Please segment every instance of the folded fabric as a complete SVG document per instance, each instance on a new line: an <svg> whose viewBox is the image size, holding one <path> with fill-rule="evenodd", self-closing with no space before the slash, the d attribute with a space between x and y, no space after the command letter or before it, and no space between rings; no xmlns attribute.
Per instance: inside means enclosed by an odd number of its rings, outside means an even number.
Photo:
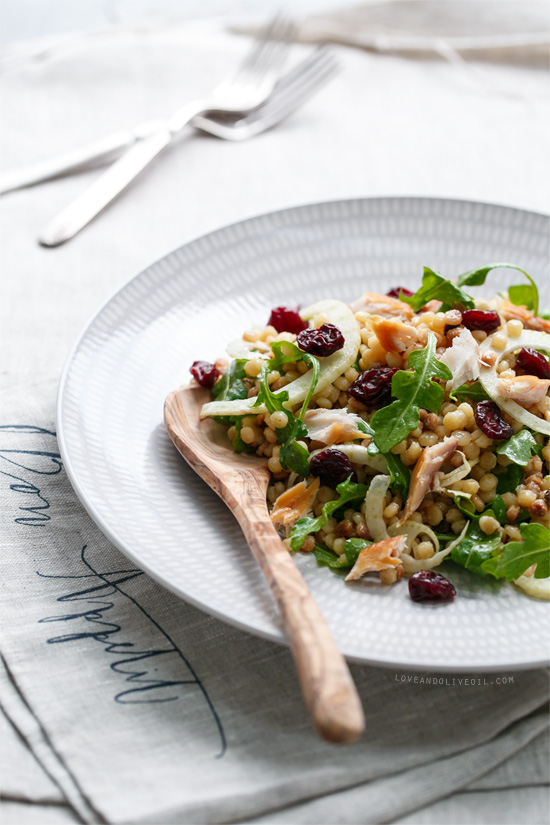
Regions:
<svg viewBox="0 0 550 825"><path fill-rule="evenodd" d="M536 0L478 0L474 3L461 0L396 0L391 2L385 1L350 5L344 8L338 6L305 16L298 26L298 39L304 42L331 42L355 46L382 53L398 53L413 57L428 57L437 54L444 57L461 56L466 59L524 63L547 67L550 50L550 36L547 5ZM251 26L241 26L239 30L251 30Z"/></svg>

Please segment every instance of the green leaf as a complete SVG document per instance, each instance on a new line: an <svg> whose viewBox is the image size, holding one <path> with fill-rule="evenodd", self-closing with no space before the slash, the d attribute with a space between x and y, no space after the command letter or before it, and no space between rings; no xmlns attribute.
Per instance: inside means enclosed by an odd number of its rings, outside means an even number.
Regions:
<svg viewBox="0 0 550 825"><path fill-rule="evenodd" d="M536 288L529 284L515 285L508 288L508 296L511 303L518 306L524 305L530 310L534 309L536 302Z"/></svg>
<svg viewBox="0 0 550 825"><path fill-rule="evenodd" d="M241 380L247 376L244 368L247 362L247 359L234 359L230 364L221 378L211 389L212 394L217 400L222 401L240 399L245 399L248 395L248 390Z"/></svg>
<svg viewBox="0 0 550 825"><path fill-rule="evenodd" d="M269 362L269 366L271 370L280 370L284 364L298 362L303 360L304 352L298 348L295 344L285 341L281 341L271 343L271 348L273 355Z"/></svg>
<svg viewBox="0 0 550 825"><path fill-rule="evenodd" d="M346 539L345 544L344 551L351 568L355 564L360 553L365 547L370 546L372 542L359 538Z"/></svg>
<svg viewBox="0 0 550 825"><path fill-rule="evenodd" d="M515 580L525 572L531 565L536 564L535 578L547 578L550 574L550 531L541 524L533 523L529 524L520 524L519 528L522 536L523 542L510 542L504 545L500 553L494 553L491 558L483 562L482 567L484 573L488 573L497 578L504 578L510 581Z"/></svg>
<svg viewBox="0 0 550 825"><path fill-rule="evenodd" d="M341 559L337 554L325 547L316 544L313 553L319 565L323 565L335 570L352 568L356 561L359 554L364 547L369 546L371 542L358 538L346 539L344 551L346 559Z"/></svg>
<svg viewBox="0 0 550 825"><path fill-rule="evenodd" d="M529 292L521 293L522 298L528 296L532 304L528 308L532 309L535 315L538 315L539 298L537 286L531 276L524 270L516 265L508 263L494 263L462 274L458 279L458 286L476 286L483 285L489 272L498 268L509 268L520 272L529 280L530 284L526 288ZM509 297L511 302L516 304L519 303L511 297L510 289L513 294L520 294L516 292L524 287L514 286L508 290Z"/></svg>
<svg viewBox="0 0 550 825"><path fill-rule="evenodd" d="M467 399L477 402L485 400L490 400L490 396L488 395L479 381L476 381L470 385L464 384L452 391L449 396L451 400L463 402Z"/></svg>
<svg viewBox="0 0 550 825"><path fill-rule="evenodd" d="M291 469L299 475L305 477L309 476L309 453L307 449L298 443L298 439L307 438L308 432L302 420L319 378L320 368L318 359L306 353L301 353L302 357L311 365L312 380L307 394L304 400L299 417L295 417L292 412L284 406L288 399L288 392L280 391L276 394L271 391L268 381L268 376L270 371L270 363L263 362L260 374L260 389L254 406L264 404L270 414L280 410L286 414L288 422L285 427L276 429L277 440L281 444L280 459L281 465L286 469Z"/></svg>
<svg viewBox="0 0 550 825"><path fill-rule="evenodd" d="M357 423L357 428L361 431L367 435L374 436L374 431L368 422L361 419Z"/></svg>
<svg viewBox="0 0 550 825"><path fill-rule="evenodd" d="M235 417L230 417L230 423L234 424L236 433L233 439L233 446L238 453L250 450L241 437L242 420L245 416L239 416ZM227 420L227 417L224 417L223 423L225 424Z"/></svg>
<svg viewBox="0 0 550 825"><path fill-rule="evenodd" d="M409 469L404 465L399 457L394 455L390 452L385 455L386 460L390 474L390 482L389 487L394 491L399 493L404 502L407 498L411 473Z"/></svg>
<svg viewBox="0 0 550 825"><path fill-rule="evenodd" d="M468 498L464 498L464 504L460 496L456 496L453 498L455 507L461 511L467 518L472 519L478 521L482 514L478 514L474 506Z"/></svg>
<svg viewBox="0 0 550 825"><path fill-rule="evenodd" d="M247 376L244 368L247 362L247 359L236 359L231 362L223 375L211 390L212 395L219 400L231 400L248 398L248 390L242 381ZM234 449L238 452L251 452L250 448L243 441L241 437L242 420L244 416L214 416L213 419L227 427L234 425L236 432L232 442Z"/></svg>
<svg viewBox="0 0 550 825"><path fill-rule="evenodd" d="M290 535L290 542L291 550L295 552L300 550L306 538L309 534L318 532L326 525L330 517L341 507L348 502L364 500L368 487L363 484L358 484L351 481L351 474L348 479L337 486L336 491L339 497L335 500L327 502L323 507L321 515L317 518L307 517L298 520L296 524L292 529Z"/></svg>
<svg viewBox="0 0 550 825"><path fill-rule="evenodd" d="M538 450L538 445L533 435L528 429L524 428L507 440L499 444L496 448L496 454L505 455L515 464L522 466L526 466L532 456L536 454Z"/></svg>
<svg viewBox="0 0 550 825"><path fill-rule="evenodd" d="M436 356L436 337L432 331L428 336L428 343L424 349L411 352L408 365L415 371L398 371L392 378L392 394L398 399L391 404L375 412L371 420L371 427L375 430L374 441L379 451L386 454L419 425L421 407L435 413L439 412L444 396L443 388L431 379L436 378L451 380L452 374L448 367L441 363Z"/></svg>
<svg viewBox="0 0 550 825"><path fill-rule="evenodd" d="M517 464L511 464L502 472L498 473L497 478L498 478L496 492L501 495L508 492L515 492L523 477L523 471Z"/></svg>
<svg viewBox="0 0 550 825"><path fill-rule="evenodd" d="M410 296L401 295L400 300L407 303L412 306L416 312L431 300L438 300L442 302L441 310L443 312L456 306L474 308L473 298L459 288L461 286L456 286L451 282L432 270L428 267L424 267L424 273L421 287L414 295Z"/></svg>
<svg viewBox="0 0 550 825"><path fill-rule="evenodd" d="M287 433L287 427L283 428L287 436L281 442L280 460L281 464L284 468L290 468L300 476L307 477L310 475L309 466L309 451L301 444L297 440L308 436L308 432L303 422L298 419L294 418ZM276 436L279 438L278 431Z"/></svg>
<svg viewBox="0 0 550 825"><path fill-rule="evenodd" d="M480 528L478 523L478 519L473 519L470 525L465 537L460 544L451 551L451 558L454 562L475 573L481 575L485 575L486 571L482 567L485 562L490 559L491 555L501 542L500 532L498 531L488 537Z"/></svg>
<svg viewBox="0 0 550 825"><path fill-rule="evenodd" d="M501 524L505 524L507 519L506 514L507 509L504 501L500 495L496 495L492 502L490 508L493 512L494 516Z"/></svg>
<svg viewBox="0 0 550 825"><path fill-rule="evenodd" d="M303 360L311 366L312 370L312 377L309 389L304 399L299 417L302 422L307 410L320 376L320 362L318 358L307 353L303 353Z"/></svg>
<svg viewBox="0 0 550 825"><path fill-rule="evenodd" d="M531 519L530 511L524 508L521 508L520 512L517 518L513 524L517 524L521 522L530 521Z"/></svg>
<svg viewBox="0 0 550 825"><path fill-rule="evenodd" d="M478 523L482 516L491 516L497 519L502 525L506 520L506 506L503 499L500 495L496 495L492 502L481 513L477 513L471 501L466 497L463 502L459 496L454 496L454 505L469 519Z"/></svg>
<svg viewBox="0 0 550 825"><path fill-rule="evenodd" d="M340 561L338 555L324 546L318 545L316 544L312 552L316 559L318 564L322 566L326 566L332 569L340 569L349 567L349 563L346 561Z"/></svg>

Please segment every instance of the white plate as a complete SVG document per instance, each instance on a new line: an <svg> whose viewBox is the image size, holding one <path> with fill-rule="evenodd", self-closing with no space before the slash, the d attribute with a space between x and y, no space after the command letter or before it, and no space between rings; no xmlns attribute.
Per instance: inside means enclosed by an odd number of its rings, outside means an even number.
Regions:
<svg viewBox="0 0 550 825"><path fill-rule="evenodd" d="M133 279L104 306L82 335L68 361L61 381L58 404L59 443L69 477L88 512L107 536L141 568L184 599L226 622L278 642L285 642L273 599L229 511L178 455L162 424L163 401L168 392L188 380L190 363L196 359L213 360L224 352L226 343L254 324L265 324L272 306L306 304L329 296L349 301L365 290L385 292L394 285L417 287L425 264L450 277L494 260L518 263L543 284L548 284L548 217L489 204L421 198L382 198L316 204L269 214L229 226L178 248ZM485 581L451 564L446 572L460 591L453 604L432 606L410 601L405 581L388 588L370 582L352 588L310 556L298 555L295 559L329 623L344 654L355 661L386 666L432 670L477 671L538 666L547 663L547 604L532 600L511 585ZM500 270L489 276L487 294L521 278L518 274Z"/></svg>

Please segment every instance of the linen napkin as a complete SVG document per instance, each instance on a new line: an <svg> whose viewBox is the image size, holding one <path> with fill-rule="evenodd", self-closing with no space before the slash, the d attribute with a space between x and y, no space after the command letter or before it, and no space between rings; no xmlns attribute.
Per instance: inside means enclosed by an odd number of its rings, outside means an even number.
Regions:
<svg viewBox="0 0 550 825"><path fill-rule="evenodd" d="M225 626L167 593L137 569L110 544L84 512L65 475L56 443L51 381L26 388L8 399L0 428L1 514L4 539L2 620L5 631L1 649L6 671L2 678L3 709L76 814L86 822L220 823L247 820L285 821L285 809L322 796L304 815L294 807L296 821L312 822L322 812L326 821L359 822L366 803L373 822L386 822L472 783L526 745L547 728L547 678L543 671L509 674L457 686L443 677L433 685L402 681L398 673L355 665L352 669L367 714L367 733L357 744L337 749L317 738L304 710L289 650ZM350 787L344 816L340 816L338 795Z"/></svg>
<svg viewBox="0 0 550 825"><path fill-rule="evenodd" d="M550 54L550 31L548 5L545 0L480 0L465 2L461 0L375 0L371 2L339 5L305 15L298 28L297 38L303 42L331 42L354 46L383 54L400 54L416 58L440 56L450 60L465 60L515 63L547 67ZM240 26L238 30L254 30L253 26Z"/></svg>

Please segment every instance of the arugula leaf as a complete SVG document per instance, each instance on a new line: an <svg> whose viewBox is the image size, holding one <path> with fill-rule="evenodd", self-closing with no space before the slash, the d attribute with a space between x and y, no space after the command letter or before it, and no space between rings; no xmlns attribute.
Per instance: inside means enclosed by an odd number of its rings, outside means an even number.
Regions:
<svg viewBox="0 0 550 825"><path fill-rule="evenodd" d="M230 417L230 423L234 424L236 433L233 439L233 447L237 452L250 451L250 449L241 438L242 420L245 416L236 416L234 417ZM218 418L223 419L222 423L227 423L227 417L220 417Z"/></svg>
<svg viewBox="0 0 550 825"><path fill-rule="evenodd" d="M454 496L454 506L458 509L469 519L478 522L482 516L494 516L502 525L506 520L506 506L503 499L500 495L496 495L492 502L480 513L477 512L469 499L465 499L463 504L460 496Z"/></svg>
<svg viewBox="0 0 550 825"><path fill-rule="evenodd" d="M444 398L444 388L433 381L435 377L447 380L452 378L451 370L436 358L436 337L432 331L428 335L428 343L424 349L411 352L408 365L413 368L414 372L401 370L395 373L392 382L392 394L398 399L391 404L375 412L370 422L375 431L374 441L379 451L386 454L419 425L421 407L438 414Z"/></svg>
<svg viewBox="0 0 550 825"><path fill-rule="evenodd" d="M411 474L409 469L404 465L399 457L389 452L385 456L390 474L390 482L389 487L400 494L403 501L407 498L410 479Z"/></svg>
<svg viewBox="0 0 550 825"><path fill-rule="evenodd" d="M303 353L303 360L311 366L313 374L310 386L303 402L299 417L302 422L318 382L320 373L320 362L318 358L307 353Z"/></svg>
<svg viewBox="0 0 550 825"><path fill-rule="evenodd" d="M291 424L281 430L277 430L277 437L281 444L280 457L279 455L281 465L287 469L291 469L299 475L305 477L310 476L309 463L309 451L297 440L308 436L308 432L306 427L300 419L293 418ZM280 431L283 436L278 436Z"/></svg>
<svg viewBox="0 0 550 825"><path fill-rule="evenodd" d="M536 454L538 450L538 445L533 435L528 429L524 428L507 440L499 444L496 448L496 454L505 455L515 464L526 467L532 455Z"/></svg>
<svg viewBox="0 0 550 825"><path fill-rule="evenodd" d="M498 478L496 492L501 495L508 492L515 492L523 477L523 470L516 464L511 464L502 472L498 473L497 478Z"/></svg>
<svg viewBox="0 0 550 825"><path fill-rule="evenodd" d="M463 384L451 392L449 396L452 401L465 401L467 398L477 402L484 400L490 400L490 396L488 395L479 381L476 381L469 386L467 384Z"/></svg>
<svg viewBox="0 0 550 825"><path fill-rule="evenodd" d="M320 566L326 566L332 569L340 569L349 567L349 563L347 561L340 561L339 557L334 552L323 546L316 544L312 552Z"/></svg>
<svg viewBox="0 0 550 825"><path fill-rule="evenodd" d="M230 364L223 375L211 390L212 395L219 400L226 400L245 399L248 395L248 390L242 380L247 377L244 369L247 359L235 359ZM242 426L242 420L245 416L214 416L213 420L227 427L234 425L236 433L232 443L235 450L240 453L244 451L251 452L250 448L243 441L240 434Z"/></svg>
<svg viewBox="0 0 550 825"><path fill-rule="evenodd" d="M478 521L482 514L478 514L469 498L465 497L463 504L461 496L454 496L454 506L462 512L467 518ZM471 509L466 505L470 505Z"/></svg>
<svg viewBox="0 0 550 825"><path fill-rule="evenodd" d="M491 503L491 509L495 517L501 524L505 524L506 520L506 513L507 509L504 501L502 497L497 494Z"/></svg>
<svg viewBox="0 0 550 825"><path fill-rule="evenodd" d="M288 392L284 391L273 393L269 387L268 376L271 370L269 362L263 362L260 374L260 390L254 406L264 404L270 414L276 411L281 411L286 414L288 422L285 427L276 429L277 440L281 444L280 459L281 465L286 469L291 469L299 475L305 477L309 476L309 451L297 441L308 436L307 428L302 421L319 378L320 366L318 359L306 353L302 353L303 358L312 366L312 380L307 394L304 400L300 414L297 418L284 406L288 399Z"/></svg>
<svg viewBox="0 0 550 825"><path fill-rule="evenodd" d="M367 435L374 436L374 431L368 422L361 419L357 422L357 428L361 431Z"/></svg>
<svg viewBox="0 0 550 825"><path fill-rule="evenodd" d="M346 559L340 559L336 553L323 546L316 544L313 553L319 565L327 566L332 569L350 569L355 563L359 554L364 547L369 546L372 542L357 538L346 540L344 550Z"/></svg>
<svg viewBox="0 0 550 825"><path fill-rule="evenodd" d="M486 535L480 528L478 523L479 517L472 519L472 520L465 536L461 543L451 551L451 558L454 562L475 573L481 575L485 575L485 571L482 566L484 562L490 559L492 553L499 545L501 541L500 531L496 531L491 535Z"/></svg>
<svg viewBox="0 0 550 825"><path fill-rule="evenodd" d="M526 303L527 307L533 310L534 314L538 315L539 297L537 286L531 276L519 266L507 263L494 263L462 274L458 279L458 286L476 286L483 285L489 272L498 268L507 268L515 270L521 273L529 280L530 284L510 287L508 291L509 298L511 302L517 305Z"/></svg>
<svg viewBox="0 0 550 825"><path fill-rule="evenodd" d="M438 300L442 302L441 311L445 311L458 305L470 308L474 308L474 301L469 295L456 286L451 282L429 268L425 266L421 288L411 296L400 295L400 300L409 304L416 312L431 300Z"/></svg>
<svg viewBox="0 0 550 825"><path fill-rule="evenodd" d="M370 546L373 542L358 538L346 539L345 544L344 551L351 568L355 564L360 553L365 547Z"/></svg>
<svg viewBox="0 0 550 825"><path fill-rule="evenodd" d="M532 523L530 524L520 524L519 528L522 536L523 542L510 542L504 545L500 553L493 553L492 557L482 563L483 572L492 575L496 578L504 578L510 581L516 579L524 573L532 565L536 563L535 578L547 578L550 574L550 531L541 524Z"/></svg>
<svg viewBox="0 0 550 825"><path fill-rule="evenodd" d="M223 401L247 398L248 390L241 380L247 376L244 368L247 362L247 359L234 359L230 364L221 378L211 389L212 396L218 400Z"/></svg>
<svg viewBox="0 0 550 825"><path fill-rule="evenodd" d="M525 305L529 310L533 310L537 301L536 291L536 287L529 284L521 284L508 287L508 296L511 303L518 306Z"/></svg>
<svg viewBox="0 0 550 825"><path fill-rule="evenodd" d="M326 525L329 519L340 507L349 502L361 500L365 498L368 487L363 484L358 484L351 481L351 474L348 479L337 486L336 491L339 495L338 499L326 503L323 507L321 515L316 518L308 517L300 518L290 532L290 545L293 552L299 551L308 535L319 531Z"/></svg>
<svg viewBox="0 0 550 825"><path fill-rule="evenodd" d="M284 364L298 362L304 359L305 353L294 344L287 341L271 342L271 348L273 355L269 362L269 366L271 370L279 370ZM289 354L284 355L283 348Z"/></svg>

